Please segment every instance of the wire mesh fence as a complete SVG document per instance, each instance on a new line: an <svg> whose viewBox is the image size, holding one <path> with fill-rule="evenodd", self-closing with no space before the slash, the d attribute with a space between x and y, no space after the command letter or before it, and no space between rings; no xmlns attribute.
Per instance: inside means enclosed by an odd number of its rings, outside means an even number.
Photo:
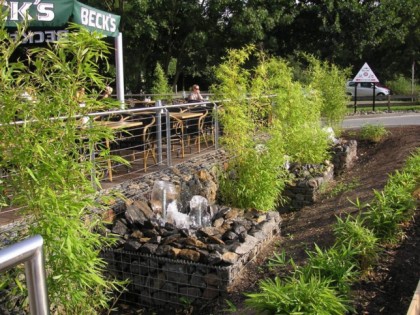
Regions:
<svg viewBox="0 0 420 315"><path fill-rule="evenodd" d="M233 266L214 266L182 260L177 260L165 257L160 257L141 253L108 249L110 250L103 251L102 256L108 264L108 272L119 279L129 281L125 292L120 296L119 301L128 304L162 309L163 308L170 308L188 305L199 305L203 306L221 297L227 292L229 285L233 282L234 278Z"/></svg>

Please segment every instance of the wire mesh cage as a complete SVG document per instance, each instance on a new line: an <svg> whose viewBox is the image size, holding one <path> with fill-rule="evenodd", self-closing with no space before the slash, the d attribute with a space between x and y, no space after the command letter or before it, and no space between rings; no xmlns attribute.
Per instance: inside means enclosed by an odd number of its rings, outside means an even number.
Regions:
<svg viewBox="0 0 420 315"><path fill-rule="evenodd" d="M128 280L127 290L119 297L119 302L147 307L151 307L168 308L189 305L204 305L224 295L227 291L229 286L234 279L234 272L232 272L232 266L214 266L182 260L178 260L134 252L111 249L102 252L102 257L108 264L108 270L112 275L121 280Z"/></svg>

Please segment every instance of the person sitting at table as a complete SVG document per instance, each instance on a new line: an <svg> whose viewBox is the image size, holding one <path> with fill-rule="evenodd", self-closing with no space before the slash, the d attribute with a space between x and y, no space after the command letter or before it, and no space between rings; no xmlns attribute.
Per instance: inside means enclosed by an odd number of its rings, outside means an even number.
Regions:
<svg viewBox="0 0 420 315"><path fill-rule="evenodd" d="M192 90L187 99L188 103L194 103L201 102L204 100L200 92L200 90L199 85L195 84L192 86Z"/></svg>

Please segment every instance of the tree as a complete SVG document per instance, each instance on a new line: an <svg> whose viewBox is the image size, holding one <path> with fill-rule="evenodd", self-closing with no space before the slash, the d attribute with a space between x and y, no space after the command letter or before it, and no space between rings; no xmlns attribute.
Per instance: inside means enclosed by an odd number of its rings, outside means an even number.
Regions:
<svg viewBox="0 0 420 315"><path fill-rule="evenodd" d="M160 0L107 1L89 0L89 4L117 13L122 16L121 28L124 32L124 57L126 82L132 91L150 90L155 65L158 61L166 73L170 75L171 85L185 90L194 83L198 83L205 88L214 82L212 67L217 66L229 49L240 49L251 43L275 56L288 57L293 56L298 52L304 52L337 65L343 68L351 67L354 73L367 61L381 80L391 78L395 72L410 74L412 62L418 60L419 34L419 3L415 0L403 2L396 0L350 0L346 1L330 0L276 0L213 0L197 1L175 0L166 1ZM172 64L177 64L173 73L168 68Z"/></svg>
<svg viewBox="0 0 420 315"><path fill-rule="evenodd" d="M153 83L151 90L152 93L155 100L170 100L172 92L171 88L168 84L168 82L164 71L159 63L157 63L156 66L154 74Z"/></svg>

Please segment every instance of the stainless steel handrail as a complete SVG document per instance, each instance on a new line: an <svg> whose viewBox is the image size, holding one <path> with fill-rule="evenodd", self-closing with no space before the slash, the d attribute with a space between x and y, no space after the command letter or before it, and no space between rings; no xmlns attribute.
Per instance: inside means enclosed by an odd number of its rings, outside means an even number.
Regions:
<svg viewBox="0 0 420 315"><path fill-rule="evenodd" d="M39 235L35 236L0 250L0 272L4 271L24 262L25 264L25 269L26 279L29 296L29 302L31 314L38 315L49 315L49 308L47 292L46 279L44 264L43 247L43 238Z"/></svg>

